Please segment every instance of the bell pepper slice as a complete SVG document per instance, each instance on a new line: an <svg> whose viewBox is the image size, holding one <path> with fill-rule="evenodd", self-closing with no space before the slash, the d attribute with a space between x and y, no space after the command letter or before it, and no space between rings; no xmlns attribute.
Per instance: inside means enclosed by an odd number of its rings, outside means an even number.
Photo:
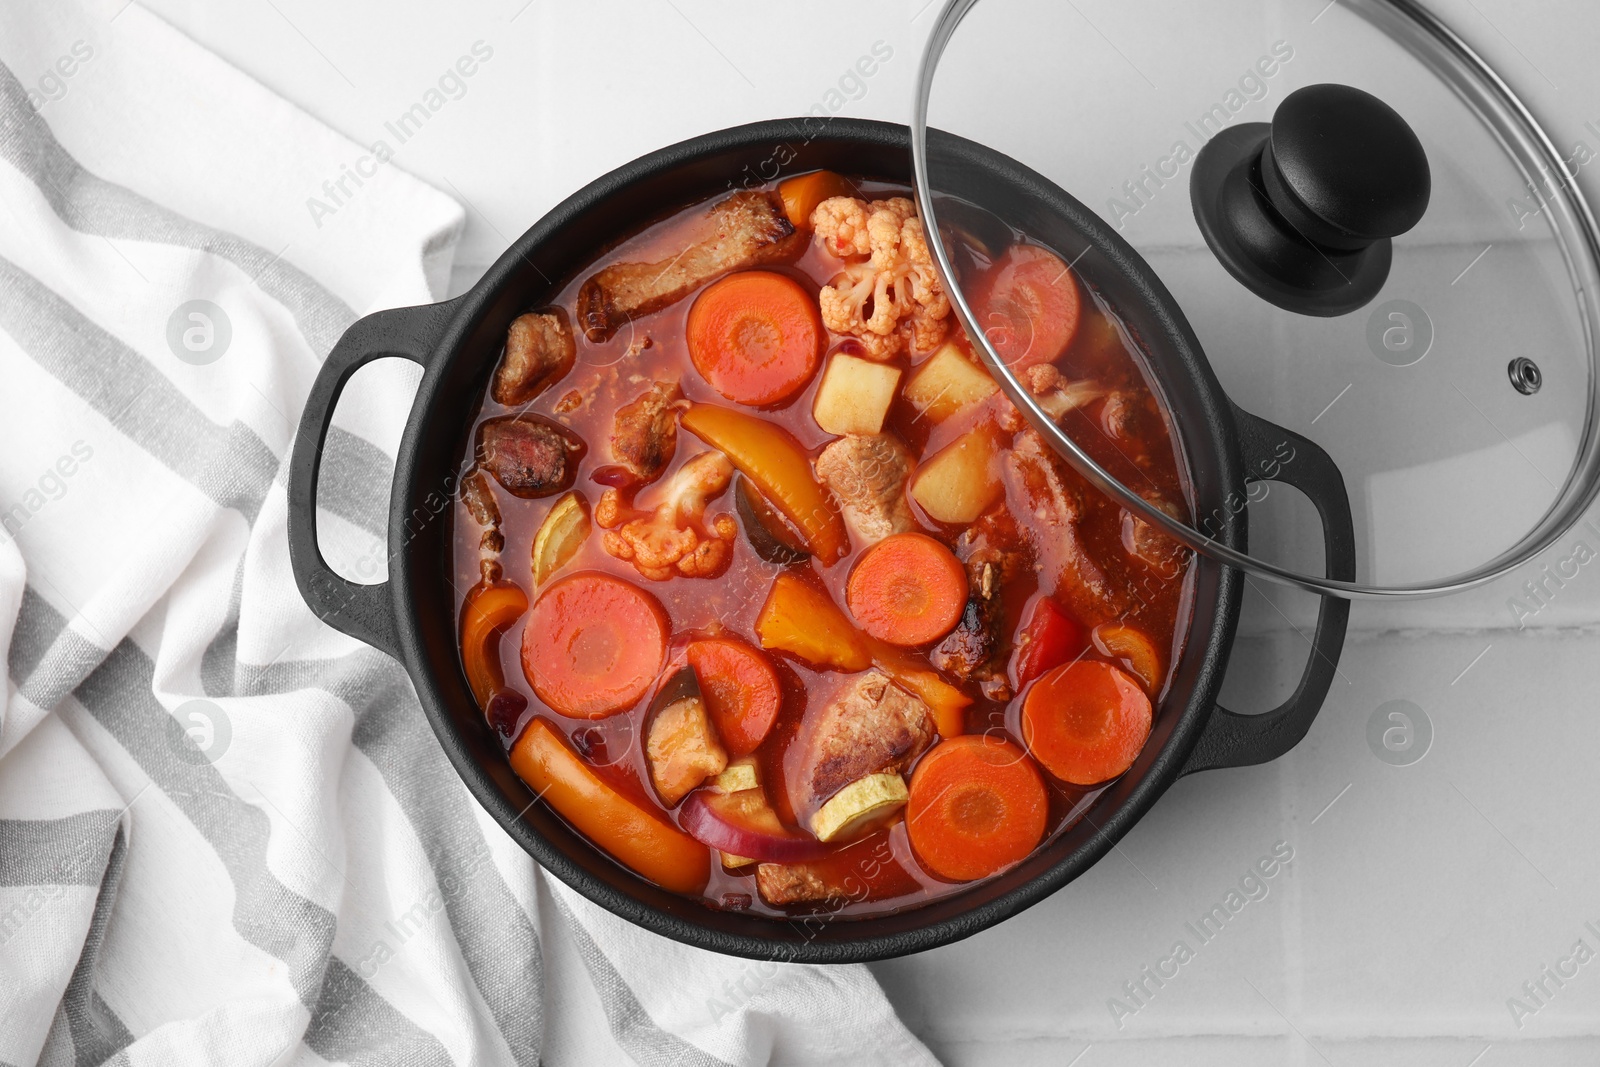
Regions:
<svg viewBox="0 0 1600 1067"><path fill-rule="evenodd" d="M816 479L806 452L791 434L776 424L736 410L708 404L694 404L681 417L681 425L727 456L736 468L755 483L764 495L801 531L811 551L826 565L841 559L849 551L849 537L840 512L830 493Z"/></svg>
<svg viewBox="0 0 1600 1067"><path fill-rule="evenodd" d="M568 745L549 721L537 717L525 728L509 753L513 771L568 823L625 867L668 890L686 894L700 894L709 880L711 865L710 851L654 811L627 796L602 778Z"/></svg>

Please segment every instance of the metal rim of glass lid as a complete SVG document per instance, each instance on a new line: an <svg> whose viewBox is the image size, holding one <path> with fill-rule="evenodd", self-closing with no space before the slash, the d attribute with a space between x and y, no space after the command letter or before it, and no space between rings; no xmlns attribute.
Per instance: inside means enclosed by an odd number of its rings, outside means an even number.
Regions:
<svg viewBox="0 0 1600 1067"><path fill-rule="evenodd" d="M938 271L977 354L1026 418L1079 473L1137 515L1191 548L1263 578L1353 599L1437 596L1482 584L1528 561L1572 528L1600 487L1600 441L1596 425L1600 322L1600 234L1573 176L1600 153L1600 125L1563 154L1501 78L1449 29L1409 0L1220 0L1215 5L1159 0L1130 5L1104 0L949 0L932 29L918 72L912 130L916 194ZM993 249L971 237L971 217L1008 226L1012 242L1050 244L1016 223L1016 208L976 198L955 178L946 132L1010 156L1082 202L1140 254L1172 295L1229 397L1243 409L1304 436L1328 452L1344 476L1355 519L1358 562L1354 581L1325 577L1316 515L1296 493L1252 492L1249 552L1216 541L1169 502L1143 496L1094 457L1105 429L1085 408L1066 429L1044 411L981 325L998 266ZM1116 313L1094 281L1103 256L1092 247L1053 250L1072 266L1082 307ZM1072 377L1076 350L1066 341L1060 366Z"/></svg>

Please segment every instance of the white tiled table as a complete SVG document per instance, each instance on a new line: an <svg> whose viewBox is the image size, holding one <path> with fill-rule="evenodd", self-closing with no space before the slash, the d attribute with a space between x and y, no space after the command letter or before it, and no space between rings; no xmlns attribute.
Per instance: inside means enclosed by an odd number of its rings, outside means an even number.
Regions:
<svg viewBox="0 0 1600 1067"><path fill-rule="evenodd" d="M1600 954L1600 780L1600 567L1586 568L1521 632L1507 603L1540 565L1465 597L1407 606L1357 605L1338 681L1311 734L1292 754L1266 767L1206 774L1181 781L1113 854L1086 876L1026 914L964 943L874 967L908 1022L950 1064L1419 1064L1449 1067L1600 1063L1600 962L1588 961L1560 986L1547 977L1539 1008L1515 1021L1507 1002L1570 954L1579 938ZM660 0L586 4L471 0L440 10L422 0L336 5L308 0L225 6L195 0L155 0L150 5L213 49L361 143L370 143L479 40L493 50L464 91L398 151L395 162L464 200L470 214L451 290L466 288L512 239L573 188L642 152L709 129L812 109L877 41L893 51L841 113L904 120L921 43L935 9L919 0L870 4L747 4ZM1600 8L1574 0L1448 0L1435 7L1521 91L1565 146L1600 114ZM1305 647L1284 621L1310 618L1310 597L1253 591L1224 698L1237 709L1269 707L1293 684ZM1410 700L1432 721L1433 746L1422 762L1397 768L1377 760L1365 740L1369 716L1388 700ZM1280 841L1294 858L1206 944L1187 931ZM1123 990L1185 938L1195 955L1139 1005ZM1549 559L1561 558L1578 539L1600 549L1600 538L1575 531Z"/></svg>

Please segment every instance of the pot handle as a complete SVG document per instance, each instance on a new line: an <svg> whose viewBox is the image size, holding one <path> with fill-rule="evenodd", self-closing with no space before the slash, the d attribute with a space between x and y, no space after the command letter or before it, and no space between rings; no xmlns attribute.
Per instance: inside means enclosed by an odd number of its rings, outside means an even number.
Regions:
<svg viewBox="0 0 1600 1067"><path fill-rule="evenodd" d="M336 629L398 658L399 643L389 583L367 584L354 583L334 573L321 554L317 541L316 505L320 463L332 416L345 384L359 368L376 359L399 356L427 367L450 318L448 303L382 310L357 320L343 334L325 360L312 384L294 441L287 486L287 531L292 572L303 599L319 618Z"/></svg>
<svg viewBox="0 0 1600 1067"><path fill-rule="evenodd" d="M1243 715L1215 705L1204 730L1183 766L1182 775L1215 768L1246 766L1269 762L1289 752L1307 733L1331 686L1344 642L1350 606L1346 599L1324 596L1321 603L1308 661L1296 689L1282 705L1266 713ZM1248 481L1279 481L1302 490L1316 507L1323 530L1327 576L1342 580L1354 580L1356 559L1352 515L1343 476L1329 454L1308 439L1233 406Z"/></svg>

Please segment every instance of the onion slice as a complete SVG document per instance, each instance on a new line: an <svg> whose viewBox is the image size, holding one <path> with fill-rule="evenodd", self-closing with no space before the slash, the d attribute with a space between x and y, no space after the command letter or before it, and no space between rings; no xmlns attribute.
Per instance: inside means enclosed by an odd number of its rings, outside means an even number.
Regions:
<svg viewBox="0 0 1600 1067"><path fill-rule="evenodd" d="M813 838L790 831L782 825L759 789L722 794L699 788L685 799L679 811L681 828L697 841L713 849L762 862L786 863L809 862L829 854L833 849Z"/></svg>

